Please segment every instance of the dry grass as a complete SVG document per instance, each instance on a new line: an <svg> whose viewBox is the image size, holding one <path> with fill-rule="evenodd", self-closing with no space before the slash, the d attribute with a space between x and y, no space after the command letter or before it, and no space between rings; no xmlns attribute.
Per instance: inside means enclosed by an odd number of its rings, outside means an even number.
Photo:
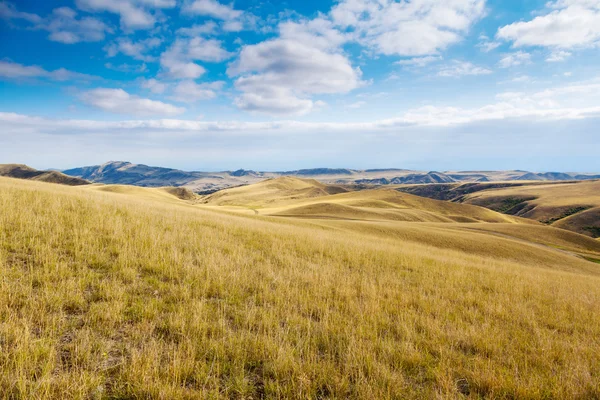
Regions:
<svg viewBox="0 0 600 400"><path fill-rule="evenodd" d="M103 192L93 188L69 188L40 183L0 179L0 397L7 399L72 399L320 398L462 398L600 398L600 278L581 269L575 273L560 271L562 264L584 262L571 255L540 262L541 253L557 251L539 246L520 262L511 261L508 243L494 254L478 255L431 241L427 243L374 233L378 223L338 221L318 221L237 215L209 210L158 193ZM489 238L482 232L468 239Z"/></svg>
<svg viewBox="0 0 600 400"><path fill-rule="evenodd" d="M358 220L419 222L497 222L528 223L528 221L505 215L480 207L433 200L396 191L392 189L381 189L346 192L340 187L322 184L314 180L308 180L288 177L269 180L248 186L220 191L203 199L203 203L234 211L246 212L249 208L262 215L268 215L303 218L320 218Z"/></svg>
<svg viewBox="0 0 600 400"><path fill-rule="evenodd" d="M531 219L593 237L600 237L600 181L583 181L585 182L549 184L497 189L478 192L466 197L465 202L483 206Z"/></svg>

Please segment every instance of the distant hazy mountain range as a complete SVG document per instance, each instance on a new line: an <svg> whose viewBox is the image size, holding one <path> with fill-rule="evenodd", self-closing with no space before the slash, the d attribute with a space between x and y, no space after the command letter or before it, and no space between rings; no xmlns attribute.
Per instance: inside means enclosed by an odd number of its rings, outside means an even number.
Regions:
<svg viewBox="0 0 600 400"><path fill-rule="evenodd" d="M321 168L271 172L244 170L216 172L185 171L123 162L109 162L104 164L71 169L62 172L67 175L84 179L91 182L110 184L124 184L151 187L172 186L183 186L198 193L210 193L224 188L254 183L265 179L283 176L293 176L316 179L325 183L368 185L389 185L412 184L482 182L517 181L556 181L600 179L600 175L555 172L537 173L516 170L512 171L464 171L428 172L399 169L378 169L362 170Z"/></svg>

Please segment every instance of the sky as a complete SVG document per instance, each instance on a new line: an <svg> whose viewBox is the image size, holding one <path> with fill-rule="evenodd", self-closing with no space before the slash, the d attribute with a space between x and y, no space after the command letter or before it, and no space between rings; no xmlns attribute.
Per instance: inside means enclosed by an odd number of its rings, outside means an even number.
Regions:
<svg viewBox="0 0 600 400"><path fill-rule="evenodd" d="M284 0L13 0L0 2L0 163L24 163L37 168L68 168L119 160L191 170L285 170L320 167L369 168L401 168L438 171L518 169L536 171L600 172L600 0Z"/></svg>

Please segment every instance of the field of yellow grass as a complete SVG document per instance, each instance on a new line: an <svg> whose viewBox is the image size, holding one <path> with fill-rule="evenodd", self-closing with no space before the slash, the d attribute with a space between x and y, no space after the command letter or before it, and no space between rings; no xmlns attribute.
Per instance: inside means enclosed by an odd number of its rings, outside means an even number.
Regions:
<svg viewBox="0 0 600 400"><path fill-rule="evenodd" d="M483 206L499 211L532 219L557 227L594 237L600 237L600 181L584 181L584 182L535 185L482 191L466 196L465 203Z"/></svg>
<svg viewBox="0 0 600 400"><path fill-rule="evenodd" d="M0 399L72 399L324 398L503 398L556 399L600 397L600 265L580 257L600 258L598 240L472 206L431 203L387 192L377 193L323 193L280 199L275 191L269 204L241 198L229 204L211 204L168 189L146 189L117 186L67 187L43 183L0 178ZM326 214L318 216L299 208L324 203L376 213L416 213L420 218L409 220L368 216L355 219ZM426 214L442 220L420 222ZM230 211L251 210L249 215ZM285 210L297 210L284 218Z"/></svg>

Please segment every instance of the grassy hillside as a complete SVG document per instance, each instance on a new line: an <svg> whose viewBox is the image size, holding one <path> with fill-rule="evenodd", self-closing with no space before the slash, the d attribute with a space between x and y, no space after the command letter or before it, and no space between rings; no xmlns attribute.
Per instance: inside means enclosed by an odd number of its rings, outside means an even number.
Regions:
<svg viewBox="0 0 600 400"><path fill-rule="evenodd" d="M518 222L517 218L500 214L484 208L433 200L399 192L392 189L378 189L349 192L343 187L323 184L313 180L285 177L265 181L257 184L231 189L227 189L205 197L202 202L208 205L227 206L232 210L240 209L245 211L249 208L262 215L271 215L291 217L366 220L424 222Z"/></svg>
<svg viewBox="0 0 600 400"><path fill-rule="evenodd" d="M17 164L0 164L0 176L21 179L26 179L44 182L61 184L71 186L77 186L90 184L86 180L66 175L60 172L54 171L39 171L25 165Z"/></svg>
<svg viewBox="0 0 600 400"><path fill-rule="evenodd" d="M556 398L600 398L600 312L600 266L577 256L576 251L600 258L593 239L536 224L520 225L518 219L502 223L418 223L388 221L248 216L185 200L165 190L94 186L76 188L0 178L0 398L73 399L315 398ZM356 208L354 193L348 193L335 203ZM414 201L413 196L401 199L375 198L395 206ZM533 242L522 229L544 230ZM458 208L439 211L439 215L456 215Z"/></svg>
<svg viewBox="0 0 600 400"><path fill-rule="evenodd" d="M484 206L502 212L536 220L549 225L570 230L593 237L600 237L600 181L590 181L565 184L553 184L528 186L488 190L468 195L462 200L466 203Z"/></svg>
<svg viewBox="0 0 600 400"><path fill-rule="evenodd" d="M214 205L220 205L239 206L253 208L260 208L271 205L303 199L310 199L338 193L344 193L349 190L339 186L323 184L313 179L304 179L289 177L281 177L283 178L270 179L251 185L243 186L220 191L205 197L204 203Z"/></svg>

